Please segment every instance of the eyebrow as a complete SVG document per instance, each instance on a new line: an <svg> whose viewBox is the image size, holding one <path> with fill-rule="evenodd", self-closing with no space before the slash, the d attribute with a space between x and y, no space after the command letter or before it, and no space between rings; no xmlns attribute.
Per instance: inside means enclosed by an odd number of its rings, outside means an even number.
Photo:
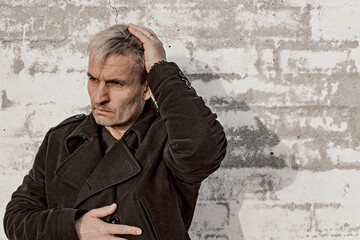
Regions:
<svg viewBox="0 0 360 240"><path fill-rule="evenodd" d="M87 72L87 75L89 78L98 79L96 78L89 72Z"/></svg>
<svg viewBox="0 0 360 240"><path fill-rule="evenodd" d="M116 79L109 79L105 80L106 82L113 81L120 82L121 83L125 83L126 81L115 78ZM92 78L98 80L99 80L99 79L95 77L89 72L87 72L87 76L90 78Z"/></svg>

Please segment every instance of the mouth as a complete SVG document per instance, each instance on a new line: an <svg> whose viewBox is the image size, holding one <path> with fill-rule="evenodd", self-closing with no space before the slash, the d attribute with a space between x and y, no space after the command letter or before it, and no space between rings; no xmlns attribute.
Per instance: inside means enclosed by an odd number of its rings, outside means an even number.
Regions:
<svg viewBox="0 0 360 240"><path fill-rule="evenodd" d="M111 111L106 109L98 108L96 107L93 109L101 113L111 113Z"/></svg>

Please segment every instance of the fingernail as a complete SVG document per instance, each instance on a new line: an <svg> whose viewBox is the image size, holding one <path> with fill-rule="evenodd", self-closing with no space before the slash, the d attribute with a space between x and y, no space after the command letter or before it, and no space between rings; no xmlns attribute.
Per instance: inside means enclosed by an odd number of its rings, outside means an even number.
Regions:
<svg viewBox="0 0 360 240"><path fill-rule="evenodd" d="M140 235L142 232L141 228L140 230L139 228L136 232L136 234Z"/></svg>

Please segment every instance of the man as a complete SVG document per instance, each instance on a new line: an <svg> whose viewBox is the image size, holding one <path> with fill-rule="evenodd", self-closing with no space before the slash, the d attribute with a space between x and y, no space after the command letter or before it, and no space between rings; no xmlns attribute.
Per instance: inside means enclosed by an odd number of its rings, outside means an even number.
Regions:
<svg viewBox="0 0 360 240"><path fill-rule="evenodd" d="M25 178L22 184L14 193L7 207L4 219L5 231L9 239L128 239L189 239L187 232L192 219L201 181L218 168L226 150L226 139L221 125L216 121L216 117L196 94L189 81L175 64L166 62L166 54L161 42L152 30L131 24L113 26L97 34L89 43L88 88L92 110L90 116L80 115L67 119L48 132L36 156L33 167ZM151 100L152 94L157 103Z"/></svg>

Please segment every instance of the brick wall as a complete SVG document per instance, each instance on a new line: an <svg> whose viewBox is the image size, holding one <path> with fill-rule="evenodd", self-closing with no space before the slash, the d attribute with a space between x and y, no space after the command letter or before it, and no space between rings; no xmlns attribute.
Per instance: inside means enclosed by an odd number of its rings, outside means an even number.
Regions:
<svg viewBox="0 0 360 240"><path fill-rule="evenodd" d="M190 233L194 240L212 239L251 240L276 239L360 239L360 184L359 172L360 166L360 103L359 99L360 87L359 71L360 63L360 49L358 40L360 33L360 2L356 0L270 0L182 1L162 0L158 1L76 0L0 0L0 97L0 181L2 192L0 199L0 215L2 219L6 203L31 166L38 147L47 130L69 116L80 113L89 113L89 102L86 90L86 78L87 59L85 51L89 37L100 29L113 24L133 22L152 28L163 41L170 60L177 62L191 79L193 85L219 117L225 128L229 143L228 154L220 169L204 182ZM0 239L6 239L2 229Z"/></svg>

